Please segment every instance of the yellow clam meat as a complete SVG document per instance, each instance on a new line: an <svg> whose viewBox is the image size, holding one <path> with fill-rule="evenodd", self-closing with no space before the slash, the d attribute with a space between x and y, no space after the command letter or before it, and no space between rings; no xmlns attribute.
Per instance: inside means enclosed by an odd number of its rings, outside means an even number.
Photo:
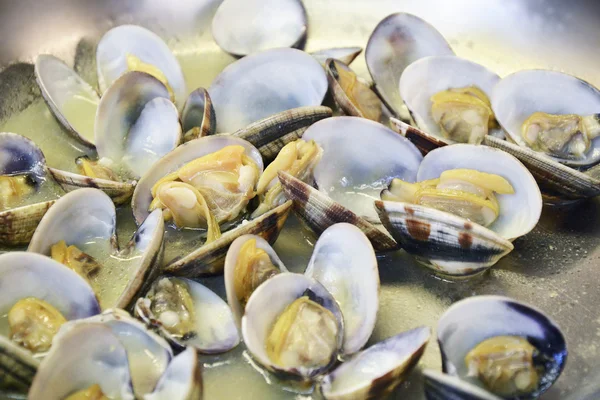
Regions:
<svg viewBox="0 0 600 400"><path fill-rule="evenodd" d="M534 358L539 351L524 338L517 336L496 336L488 339L480 343L465 356L465 363L469 372L469 376L477 377L489 390L498 395L511 398L517 396L526 395L536 390L540 382L540 377L543 372L542 367L534 365Z"/></svg>
<svg viewBox="0 0 600 400"><path fill-rule="evenodd" d="M186 284L180 281L165 278L159 281L155 290L151 297L151 310L158 319L164 328L168 330L174 337L186 339L195 335L195 312L193 299Z"/></svg>
<svg viewBox="0 0 600 400"><path fill-rule="evenodd" d="M165 220L172 221L180 228L211 227L209 223L215 220L216 224L212 223L212 227L217 237L216 228L221 223L234 220L245 210L248 203L255 195L254 189L259 177L259 169L257 165L250 157L245 154L245 147L238 145L231 145L187 163L176 171L167 175L155 183L151 190L153 198L149 211L159 208L165 210ZM172 194L165 203L160 199L167 194ZM173 185L173 181L187 184L185 185ZM197 213L196 218L192 217L190 213ZM206 227L202 222L206 220Z"/></svg>
<svg viewBox="0 0 600 400"><path fill-rule="evenodd" d="M389 188L382 193L382 199L421 205L444 211L464 218L486 227L492 224L499 216L500 210L496 194L514 194L514 188L506 179L498 175L481 172L469 169L454 169L445 171L438 178L415 183L411 183L398 179L394 179Z"/></svg>
<svg viewBox="0 0 600 400"><path fill-rule="evenodd" d="M292 303L279 315L266 340L266 348L268 356L274 364L282 368L318 368L326 366L331 360L336 350L338 329L336 319L333 313L319 304L311 300L306 295L297 299Z"/></svg>
<svg viewBox="0 0 600 400"><path fill-rule="evenodd" d="M126 59L127 63L127 67L129 71L137 71L146 73L152 76L161 82L167 88L171 101L175 103L175 97L174 92L167 79L164 73L157 67L151 64L144 62L137 57L131 54L127 54Z"/></svg>
<svg viewBox="0 0 600 400"><path fill-rule="evenodd" d="M120 182L121 180L117 174L113 170L110 165L104 165L106 164L105 160L93 161L86 157L79 157L76 161L77 168L79 173L83 175L87 176L91 178L109 180L117 182Z"/></svg>
<svg viewBox="0 0 600 400"><path fill-rule="evenodd" d="M256 193L259 197L260 201L259 205L252 215L254 217L261 215L278 206L285 201L282 187L277 175L279 171L284 171L301 180L306 181L311 175L314 168L319 161L323 151L313 140L307 141L300 139L289 143L282 148L274 161L270 163L258 180Z"/></svg>
<svg viewBox="0 0 600 400"><path fill-rule="evenodd" d="M65 400L110 400L102 391L102 390L98 384L94 384L87 388L74 393L65 398Z"/></svg>
<svg viewBox="0 0 600 400"><path fill-rule="evenodd" d="M244 243L240 250L235 267L234 280L234 288L237 299L244 308L250 296L258 286L276 274L280 273L280 270L274 265L266 251L257 247L255 239L250 239Z"/></svg>
<svg viewBox="0 0 600 400"><path fill-rule="evenodd" d="M12 307L8 313L8 321L11 340L34 353L39 353L48 351L51 345L53 337L55 336L59 329L66 321L65 317L54 307L43 300L33 297L29 297L20 300Z"/></svg>
<svg viewBox="0 0 600 400"><path fill-rule="evenodd" d="M443 136L456 142L463 143L479 144L488 133L490 129L496 128L496 122L491 106L490 100L482 90L474 86L459 88L453 88L436 93L431 98L431 114L433 119L439 126Z"/></svg>
<svg viewBox="0 0 600 400"><path fill-rule="evenodd" d="M35 186L31 179L28 175L5 175L0 177L0 211L18 206L23 199L35 192Z"/></svg>
<svg viewBox="0 0 600 400"><path fill-rule="evenodd" d="M522 126L522 136L525 141L533 150L540 151L552 156L567 158L579 158L583 157L590 147L591 140L600 135L600 123L598 115L582 116L572 114L566 115L559 115L549 114L542 112L537 112L529 116Z"/></svg>
<svg viewBox="0 0 600 400"><path fill-rule="evenodd" d="M51 247L51 258L70 268L87 281L90 285L94 278L100 271L101 266L94 258L80 250L80 249L73 245L68 246L63 239Z"/></svg>

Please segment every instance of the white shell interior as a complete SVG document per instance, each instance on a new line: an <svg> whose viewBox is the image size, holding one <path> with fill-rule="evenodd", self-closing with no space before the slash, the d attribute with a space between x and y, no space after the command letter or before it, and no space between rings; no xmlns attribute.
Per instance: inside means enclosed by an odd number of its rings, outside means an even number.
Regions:
<svg viewBox="0 0 600 400"><path fill-rule="evenodd" d="M116 224L116 212L115 207L110 197L100 190L89 188L83 188L68 193L57 201L44 216L37 227L27 251L43 254L50 255L51 247L62 239L69 245L80 247L90 242L95 242L99 245L107 246L106 252L111 251L108 247L115 234Z"/></svg>
<svg viewBox="0 0 600 400"><path fill-rule="evenodd" d="M436 392L447 390L446 388L450 388L455 396L459 394L463 396L475 396L474 399L481 400L501 400L501 398L496 396L485 390L477 386L464 381L457 377L433 370L424 370L423 373L426 381L425 386L425 392L427 393L429 389L429 386L435 386Z"/></svg>
<svg viewBox="0 0 600 400"><path fill-rule="evenodd" d="M136 396L140 397L148 393L152 392L171 361L173 353L169 345L164 339L147 329L143 323L131 317L125 311L114 309L93 317L68 323L62 329L72 329L82 324L96 324L108 327L117 338L126 351L129 365L131 378Z"/></svg>
<svg viewBox="0 0 600 400"><path fill-rule="evenodd" d="M57 117L62 124L70 130L75 131L64 110L67 103L73 101L78 98L96 105L100 102L100 98L94 89L71 68L59 59L51 55L38 55L35 64L35 69L36 79L40 88L52 111ZM80 120L87 119L93 121L96 113L94 107L79 107L77 112L83 112L88 113L84 116L80 116ZM93 132L84 132L76 131L83 141L94 145L94 136Z"/></svg>
<svg viewBox="0 0 600 400"><path fill-rule="evenodd" d="M400 77L407 66L420 58L437 55L454 55L453 51L442 35L431 25L425 21L411 14L403 13L396 13L390 15L382 20L373 31L366 47L365 54L366 61L369 71L379 93L390 108L398 115L403 105L402 99L398 90L398 84Z"/></svg>
<svg viewBox="0 0 600 400"><path fill-rule="evenodd" d="M548 326L544 325L544 321L557 327L552 321L547 319L541 311L506 297L498 296L475 296L453 304L440 318L437 328L438 341L445 357L444 364L445 371L451 375L456 375L465 380L481 386L480 382L476 379L466 377L467 370L464 360L467 353L482 341L491 337L506 335L520 336L538 340L542 343L546 341ZM518 307L522 310L515 309L513 305Z"/></svg>
<svg viewBox="0 0 600 400"><path fill-rule="evenodd" d="M200 283L184 278L171 278L169 279L183 281L188 287L189 292L194 303L196 319L195 324L195 329L196 335L186 340L178 340L181 344L194 347L205 353L215 353L229 350L236 346L240 341L240 337L230 308L225 301L215 293Z"/></svg>
<svg viewBox="0 0 600 400"><path fill-rule="evenodd" d="M307 27L306 13L300 0L226 0L221 3L212 21L212 34L217 44L226 52L237 55L246 55L269 49L284 47L294 47L306 33Z"/></svg>
<svg viewBox="0 0 600 400"><path fill-rule="evenodd" d="M156 162L163 156L178 146L181 138L181 127L179 123L179 114L173 103L167 99L158 97L147 102L138 118L131 127L127 136L127 140L123 162L135 176L140 177Z"/></svg>
<svg viewBox="0 0 600 400"><path fill-rule="evenodd" d="M68 320L90 317L100 312L100 307L92 288L76 272L49 258L38 254L27 252L11 252L0 255L0 315L5 315L18 300L29 297L35 297L45 301L53 306Z"/></svg>
<svg viewBox="0 0 600 400"><path fill-rule="evenodd" d="M208 90L212 99L217 118L217 133L231 133L261 119L286 110L299 107L320 105L326 93L328 86L326 75L320 64L307 53L296 49L283 48L263 51L243 58L226 67L213 82Z"/></svg>
<svg viewBox="0 0 600 400"><path fill-rule="evenodd" d="M181 128L179 124L177 111L170 101L167 90L163 84L152 76L142 72L129 72L118 79L106 92L101 99L95 121L95 142L99 158L106 158L123 167L136 177L140 177L152 164L179 144L181 137Z"/></svg>
<svg viewBox="0 0 600 400"><path fill-rule="evenodd" d="M199 376L198 357L196 352L193 348L188 347L171 361L167 369L159 381L154 391L144 396L144 400L160 400L193 399L195 387L201 385L199 381Z"/></svg>
<svg viewBox="0 0 600 400"><path fill-rule="evenodd" d="M85 389L94 384L99 384L103 393L110 398L117 398L123 400L134 400L126 350L117 338L108 327L97 324L80 324L72 329L61 329L54 339L53 344L48 354L41 364L31 386L28 397L32 400L63 399L77 391Z"/></svg>
<svg viewBox="0 0 600 400"><path fill-rule="evenodd" d="M249 240L254 239L256 242L256 247L266 251L272 263L283 272L288 272L285 266L274 250L266 240L259 236L255 235L242 235L232 242L227 252L224 268L224 279L227 301L232 311L236 324L239 328L241 324L241 319L244 313L244 309L242 307L235 294L234 284L235 276L235 270L237 263L240 250L243 245Z"/></svg>
<svg viewBox="0 0 600 400"><path fill-rule="evenodd" d="M337 304L329 292L318 282L303 275L291 273L282 273L273 277L257 288L251 296L246 306L246 312L242 319L242 335L247 348L255 359L262 365L272 369L284 369L273 364L266 351L266 339L278 316L284 311L286 307L299 297L303 296L306 290L310 290L321 298L328 300L322 305L334 313L340 323L340 348L342 344L342 316ZM300 374L306 377L310 376L313 371L301 369Z"/></svg>
<svg viewBox="0 0 600 400"><path fill-rule="evenodd" d="M303 136L303 140L314 140L323 150L322 158L314 169L314 177L320 191L326 194L335 201L362 217L366 217L370 221L378 221L373 202L379 199L381 191L386 188L393 178L399 178L414 183L422 156L418 149L407 139L381 124L363 118L353 117L333 117L319 121L307 129Z"/></svg>
<svg viewBox="0 0 600 400"><path fill-rule="evenodd" d="M104 93L115 80L128 71L126 58L128 54L135 56L145 63L153 65L162 71L173 91L175 96L175 104L182 107L187 93L182 70L177 60L165 42L156 34L142 27L133 25L120 25L106 32L98 44L96 51L96 59L100 91Z"/></svg>
<svg viewBox="0 0 600 400"><path fill-rule="evenodd" d="M472 169L482 172L500 175L509 181L515 190L514 194L506 195L496 194L500 210L500 214L498 218L489 228L504 238L511 240L526 234L534 228L540 218L542 207L542 198L538 186L530 172L513 156L505 152L490 147L465 144L457 144L433 150L424 157L417 174L417 181L439 178L442 172L453 169Z"/></svg>
<svg viewBox="0 0 600 400"><path fill-rule="evenodd" d="M522 124L533 112L544 112L552 114L568 114L589 115L600 113L600 91L588 83L570 75L555 71L541 70L527 70L514 73L502 79L494 89L491 99L493 109L498 121L513 141L522 146L528 147L522 138L521 131ZM580 166L596 163L600 160L600 137L596 137L592 142L590 149L582 160L569 160L552 157L558 161L569 165Z"/></svg>
<svg viewBox="0 0 600 400"><path fill-rule="evenodd" d="M373 381L391 372L405 364L423 346L427 344L430 338L431 332L430 327L419 327L389 338L372 346L356 355L343 363L331 373L325 376L321 388L325 398L343 398L339 396L350 396L346 398L364 398L361 396L351 397L360 393L365 395Z"/></svg>
<svg viewBox="0 0 600 400"><path fill-rule="evenodd" d="M371 243L361 230L353 225L345 223L337 223L326 229L321 235L316 243L311 259L304 274L318 281L327 289L338 303L344 319L344 339L342 351L345 355L355 353L365 345L372 333L376 322L379 303L379 276L377 260Z"/></svg>
<svg viewBox="0 0 600 400"><path fill-rule="evenodd" d="M400 94L418 126L427 133L437 136L441 136L440 128L431 115L431 96L439 92L453 88L460 88L470 86L475 86L480 89L491 99L493 87L501 80L498 75L483 66L465 59L450 55L426 57L414 62L405 69L400 78L399 87ZM444 140L451 142L448 138Z"/></svg>
<svg viewBox="0 0 600 400"><path fill-rule="evenodd" d="M146 217L149 213L148 209L152 199L151 190L153 185L159 180L168 174L175 171L182 166L187 163L203 156L217 151L226 146L233 145L241 145L246 149L246 153L258 166L260 174L263 170L263 163L261 154L253 145L242 139L230 136L209 136L190 141L178 147L166 155L151 167L143 177L139 180L134 191L132 202L133 213L137 223L140 224Z"/></svg>

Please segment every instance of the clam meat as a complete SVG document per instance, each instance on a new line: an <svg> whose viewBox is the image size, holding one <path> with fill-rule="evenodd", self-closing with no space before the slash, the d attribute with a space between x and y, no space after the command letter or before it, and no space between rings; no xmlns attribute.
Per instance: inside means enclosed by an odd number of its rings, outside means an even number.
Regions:
<svg viewBox="0 0 600 400"><path fill-rule="evenodd" d="M596 114L587 116L581 116L573 114L567 115L557 115L540 112L535 112L522 124L522 135L524 140L533 150L540 151L553 156L565 158L582 158L589 149L591 144L591 140L600 135L600 114Z"/></svg>
<svg viewBox="0 0 600 400"><path fill-rule="evenodd" d="M412 183L397 179L393 180L388 190L384 191L382 195L383 200L398 201L426 206L454 214L486 227L492 224L498 217L500 212L495 193L509 195L514 193L514 189L510 182L501 176L470 169L453 169L442 172L439 178Z"/></svg>
<svg viewBox="0 0 600 400"><path fill-rule="evenodd" d="M539 351L523 337L513 336L498 336L487 339L480 343L466 355L465 360L468 370L468 376L478 377L491 392L506 397L512 397L532 393L539 385L540 377L544 374L543 367L535 365L535 359L538 355Z"/></svg>

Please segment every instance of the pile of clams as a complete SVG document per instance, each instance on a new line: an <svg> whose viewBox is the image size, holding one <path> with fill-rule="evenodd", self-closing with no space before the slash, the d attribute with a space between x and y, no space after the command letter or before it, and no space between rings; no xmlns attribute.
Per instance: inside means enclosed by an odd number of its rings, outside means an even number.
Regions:
<svg viewBox="0 0 600 400"><path fill-rule="evenodd" d="M174 53L160 37L142 26L120 25L105 33L96 45L97 83L89 84L63 61L51 55L40 55L35 62L35 77L45 102L66 134L86 149L68 171L52 167L34 141L16 133L0 132L0 243L14 250L0 256L0 387L36 399L123 399L170 400L202 398L201 357L224 353L243 345L261 374L275 377L299 393L311 392L326 399L369 399L389 396L409 375L430 342L431 327L418 326L373 344L379 307L380 277L377 256L403 250L442 279L465 279L484 273L515 248L512 242L528 234L538 223L544 201L557 205L600 195L600 91L575 77L547 70L521 71L503 78L481 65L456 56L444 37L425 21L405 13L390 14L377 25L367 43L365 57L373 84L358 76L349 65L362 48L334 48L308 53L301 50L309 22L301 1L224 1L217 10L211 27L215 41L225 52L242 57L225 68L207 88L188 88ZM423 371L427 399L534 399L550 388L565 366L567 353L565 338L556 324L540 310L503 296L474 296L452 305L441 318L436 329L444 371ZM273 247L292 210L315 241L312 256L303 271L287 267ZM137 229L127 241L116 235L131 212ZM224 293L217 293L203 284L204 276L223 275Z"/></svg>

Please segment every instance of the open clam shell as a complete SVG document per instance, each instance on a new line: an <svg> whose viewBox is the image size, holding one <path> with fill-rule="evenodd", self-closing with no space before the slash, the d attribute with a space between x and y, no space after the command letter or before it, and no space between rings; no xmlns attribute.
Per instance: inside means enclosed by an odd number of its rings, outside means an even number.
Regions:
<svg viewBox="0 0 600 400"><path fill-rule="evenodd" d="M241 319L244 313L244 309L236 295L235 290L236 268L241 247L250 240L255 240L256 247L263 250L267 253L272 264L281 272L289 272L268 241L257 235L248 234L240 236L231 243L227 252L224 269L224 279L227 301L232 311L236 324L241 328Z"/></svg>
<svg viewBox="0 0 600 400"><path fill-rule="evenodd" d="M103 309L115 307L124 308L132 304L138 294L142 292L146 283L158 274L164 226L162 212L157 210L148 216L123 251L119 252L116 234L116 213L114 205L110 198L100 190L87 188L69 193L60 199L40 223L33 236L28 251L42 254L50 255L52 246L63 240L67 246L73 245L94 258L100 265L100 270L96 276L92 278L92 284L96 285Z"/></svg>
<svg viewBox="0 0 600 400"><path fill-rule="evenodd" d="M416 173L422 157L416 147L407 140L379 123L356 117L332 117L314 124L303 135L303 140L314 140L323 150L323 155L314 170L314 179L318 190L305 183L282 172L278 175L288 198L294 200L295 210L311 229L318 234L334 223L345 222L355 224L368 236L377 252L396 249L398 245L385 233L379 230L372 222L379 223L373 202L379 198L380 192L392 179L397 177L413 182L416 178Z"/></svg>
<svg viewBox="0 0 600 400"><path fill-rule="evenodd" d="M63 399L78 391L86 389L94 384L98 384L105 395L111 398L118 398L124 400L133 400L134 397L126 349L108 327L97 324L81 324L68 330L61 330L55 338L53 345L48 355L42 362L29 391L28 398L32 400Z"/></svg>
<svg viewBox="0 0 600 400"><path fill-rule="evenodd" d="M216 131L216 117L210 96L207 90L203 88L199 88L190 93L185 103L181 114L182 126L184 137L184 141L187 141L214 134Z"/></svg>
<svg viewBox="0 0 600 400"><path fill-rule="evenodd" d="M284 146L290 142L301 138L304 132L313 124L321 120L332 116L332 110L324 106L306 106L283 111L253 123L233 133L232 135L246 140L258 148L265 162L269 162L276 158L279 152Z"/></svg>
<svg viewBox="0 0 600 400"><path fill-rule="evenodd" d="M179 145L181 141L181 130L177 108L170 102L168 91L162 83L150 75L143 72L128 72L116 80L104 94L97 111L95 123L95 143L99 159L108 165L112 170L123 178L124 182L90 177L49 167L49 172L65 191L71 191L83 187L91 187L100 189L107 193L116 204L122 204L132 196L135 182L130 180L139 178L159 159Z"/></svg>
<svg viewBox="0 0 600 400"><path fill-rule="evenodd" d="M145 297L138 300L135 308L136 314L150 326L157 329L163 337L180 348L191 346L201 353L210 354L215 354L229 351L239 343L240 337L230 308L218 295L200 283L185 278L165 277L160 277L151 287ZM174 312L180 311L175 303L169 311L163 311L161 315L155 313L156 302L161 302L160 308L166 307L163 303L169 299L170 291L174 290L174 285L181 285L189 293L194 309L185 311L193 318L190 322L194 329L182 335L172 333L167 325L167 321L172 321Z"/></svg>
<svg viewBox="0 0 600 400"><path fill-rule="evenodd" d="M376 206L382 222L394 237L405 249L439 274L457 277L472 275L484 271L513 249L510 241L527 233L535 227L541 215L542 201L539 189L533 177L521 163L509 154L490 147L464 144L456 144L431 151L422 161L417 176L418 181L438 178L445 170L465 168L502 176L510 182L515 191L512 195L497 195L500 214L494 223L487 228L460 217L427 207L397 202L377 202Z"/></svg>
<svg viewBox="0 0 600 400"><path fill-rule="evenodd" d="M133 318L125 311L118 309L112 309L92 317L69 322L61 327L61 334L83 325L95 325L108 327L113 335L117 337L120 343L126 350L132 385L135 395L139 398L154 391L158 381L166 370L174 356L169 344L161 337L147 329L143 323Z"/></svg>
<svg viewBox="0 0 600 400"><path fill-rule="evenodd" d="M300 44L307 31L307 17L301 0L225 0L218 8L212 21L212 33L216 43L225 51L233 55L242 56L274 48L295 47Z"/></svg>
<svg viewBox="0 0 600 400"><path fill-rule="evenodd" d="M51 55L39 55L35 62L35 76L43 97L53 114L71 136L87 146L93 147L95 142L93 124L100 98L94 89L71 68L59 59Z"/></svg>
<svg viewBox="0 0 600 400"><path fill-rule="evenodd" d="M491 99L493 109L498 121L507 133L512 141L523 147L528 147L521 134L521 128L526 119L535 112L544 112L552 114L575 114L583 116L597 114L600 109L600 91L589 83L570 75L556 71L540 70L526 70L514 73L502 79L494 89ZM561 163L575 167L584 167L593 165L600 161L600 136L591 140L590 147L582 159L571 159L547 156Z"/></svg>
<svg viewBox="0 0 600 400"><path fill-rule="evenodd" d="M411 370L419 361L430 338L431 332L428 327L419 327L389 338L362 351L345 362L324 377L320 384L320 390L326 400L357 400L383 398L390 394L406 377Z"/></svg>
<svg viewBox="0 0 600 400"><path fill-rule="evenodd" d="M55 201L54 199L37 196L39 187L43 184L45 177L45 158L42 152L34 142L18 134L7 132L0 132L0 178L23 175L33 185L35 194L31 200L25 199L28 204L15 207L5 207L0 204L0 243L11 245L18 245L27 244L39 222L43 216Z"/></svg>
<svg viewBox="0 0 600 400"><path fill-rule="evenodd" d="M365 52L366 62L377 91L391 111L398 117L409 117L403 110L403 102L398 89L399 79L406 67L420 58L437 55L454 55L453 51L442 35L431 25L425 21L413 15L405 13L395 13L384 18L376 27L370 37Z"/></svg>
<svg viewBox="0 0 600 400"><path fill-rule="evenodd" d="M332 90L333 97L338 105L346 115L365 118L380 122L383 111L383 105L380 99L370 88L368 84L364 82L345 64L339 60L331 59L327 59L324 66L327 73L329 83Z"/></svg>
<svg viewBox="0 0 600 400"><path fill-rule="evenodd" d="M360 229L353 225L345 223L333 225L324 231L315 245L312 256L306 269L305 275L318 281L328 290L337 302L344 319L344 337L342 349L342 355L349 355L358 351L365 345L372 333L375 326L379 304L379 276L377 260L372 246L368 239Z"/></svg>
<svg viewBox="0 0 600 400"><path fill-rule="evenodd" d="M132 25L122 25L111 29L103 35L96 49L96 60L100 90L103 94L119 77L129 71L127 57L132 56L136 57L142 62L159 69L165 77L174 94L174 101L180 109L183 105L187 94L182 70L177 60L165 42L157 35L143 27Z"/></svg>
<svg viewBox="0 0 600 400"><path fill-rule="evenodd" d="M242 319L242 333L244 341L252 357L262 366L275 373L286 377L304 380L308 380L327 371L335 362L337 354L341 349L343 338L343 318L335 300L327 290L318 282L303 275L288 273L281 273L268 280L256 289L248 301L245 314ZM287 368L276 365L268 356L266 348L267 337L277 318L290 303L303 296L307 296L331 312L337 320L337 347L333 353L327 366L311 368L302 367L294 368Z"/></svg>
<svg viewBox="0 0 600 400"><path fill-rule="evenodd" d="M565 339L556 323L539 310L528 305L509 298L498 296L477 296L461 301L450 307L441 318L438 324L437 333L442 355L443 372L457 377L468 383L482 387L478 379L467 377L467 367L464 360L467 353L484 340L497 336L516 336L523 337L537 348L545 362L543 375L540 379L538 388L528 395L515 396L519 399L531 399L536 398L550 387L559 376L566 363L567 351ZM469 392L469 386L462 385L462 389L467 391L474 399L489 399L490 397L478 397L477 391ZM442 378L435 383L439 386L437 390L443 392L446 384ZM455 385L450 382L450 393Z"/></svg>
<svg viewBox="0 0 600 400"><path fill-rule="evenodd" d="M399 85L400 94L418 127L430 134L442 139L448 143L455 143L452 139L442 137L441 129L431 115L432 96L444 90L474 86L481 90L490 98L495 85L500 81L500 76L483 66L465 59L451 55L432 56L419 59L407 67L400 78Z"/></svg>
<svg viewBox="0 0 600 400"><path fill-rule="evenodd" d="M217 118L217 133L231 133L261 119L292 108L320 105L327 91L328 85L324 70L314 58L300 50L284 48L263 51L243 58L226 67L213 82L208 90L212 99Z"/></svg>
<svg viewBox="0 0 600 400"><path fill-rule="evenodd" d="M349 66L363 50L361 47L338 47L336 48L328 48L316 51L310 53L321 65L325 66L325 61L328 59L335 59L340 61Z"/></svg>
<svg viewBox="0 0 600 400"><path fill-rule="evenodd" d="M53 306L68 320L88 317L100 313L100 307L92 288L76 273L57 262L41 255L23 252L10 252L0 256L0 310L5 317L17 301L30 297L34 297L44 301ZM21 391L27 389L31 383L39 363L38 359L29 351L21 347L5 336L0 336L0 346L1 354L0 358L2 387L10 387ZM3 332L8 332L7 320L3 319ZM26 279L27 285L22 284Z"/></svg>
<svg viewBox="0 0 600 400"><path fill-rule="evenodd" d="M239 145L244 147L248 156L255 162L259 169L260 174L263 170L263 163L262 158L258 150L251 144L245 140L227 135L221 136L210 136L197 139L188 142L178 147L166 155L151 167L138 182L133 193L132 203L132 207L135 220L139 224L144 220L149 213L149 207L152 201L152 196L151 189L156 182L165 176L175 171L187 163L206 155L217 151L229 145Z"/></svg>

